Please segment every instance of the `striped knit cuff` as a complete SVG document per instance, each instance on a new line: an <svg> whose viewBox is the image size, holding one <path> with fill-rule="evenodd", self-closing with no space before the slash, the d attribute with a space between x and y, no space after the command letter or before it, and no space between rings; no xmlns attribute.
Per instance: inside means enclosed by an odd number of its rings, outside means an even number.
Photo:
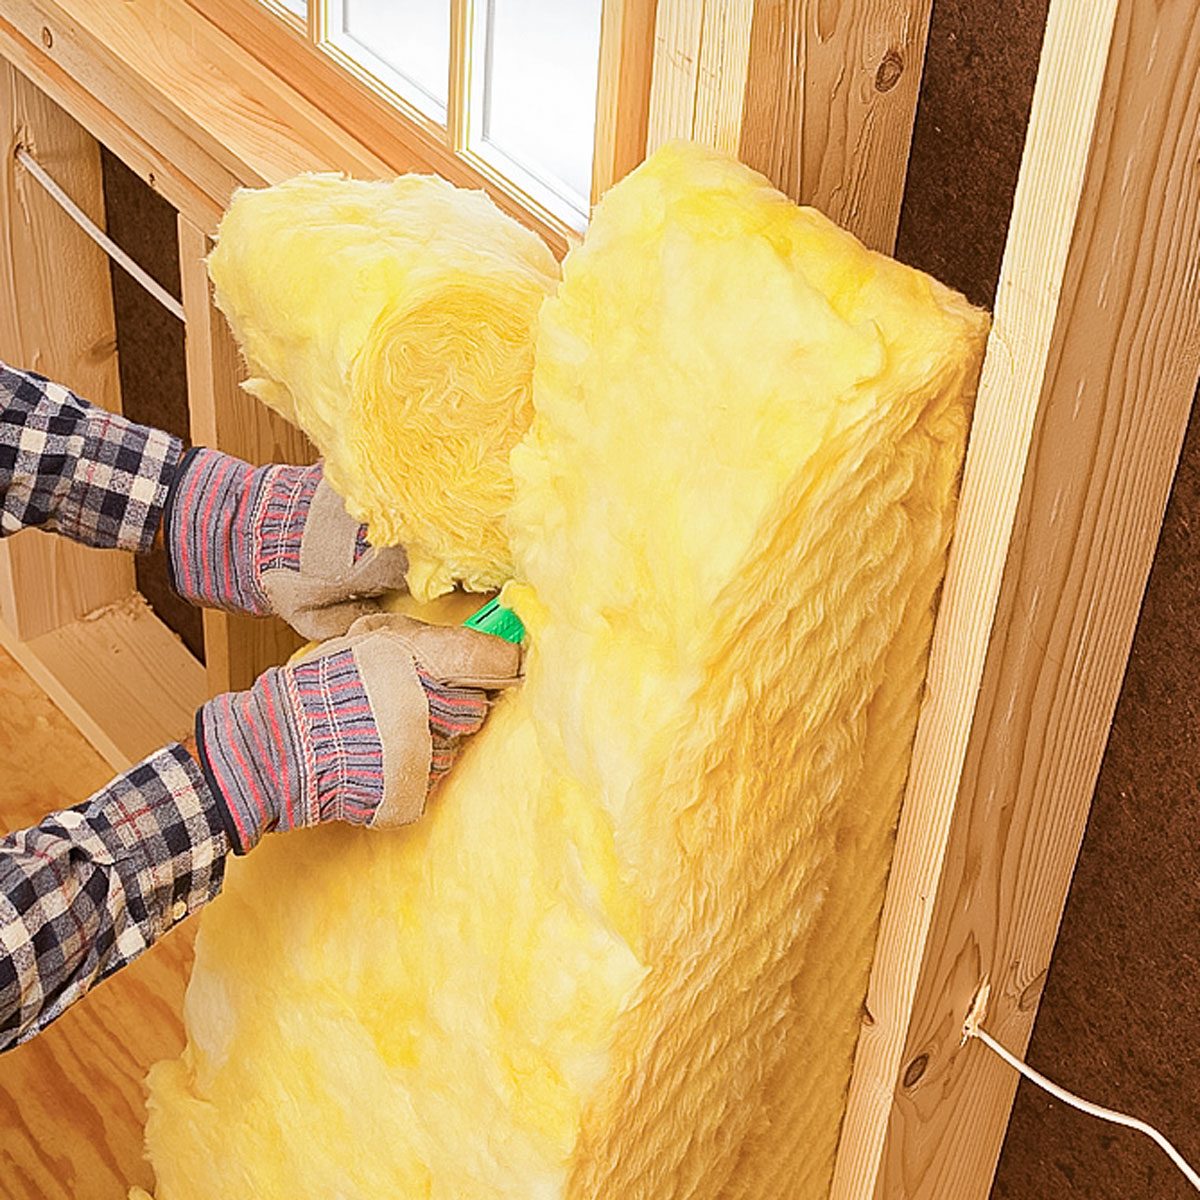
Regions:
<svg viewBox="0 0 1200 1200"><path fill-rule="evenodd" d="M309 754L288 693L285 668L272 668L263 673L248 692L220 694L199 709L196 725L197 757L209 785L222 805L226 831L235 854L245 854L265 833L286 822L288 826L302 824L311 791Z"/></svg>
<svg viewBox="0 0 1200 1200"><path fill-rule="evenodd" d="M321 466L304 467L276 465L255 468L222 452L199 448L186 455L168 499L165 527L172 581L178 594L193 602L256 615L268 615L274 610L262 583L263 572L274 570L300 572L301 547L311 503L322 478Z"/></svg>
<svg viewBox="0 0 1200 1200"><path fill-rule="evenodd" d="M268 669L248 692L220 695L200 709L197 720L198 757L211 788L224 804L230 841L237 853L244 854L268 831L306 827L337 818L359 824L369 823L384 798L382 744L352 651L346 650L288 667Z"/></svg>
<svg viewBox="0 0 1200 1200"><path fill-rule="evenodd" d="M274 466L260 469L260 500L254 513L253 536L254 574L258 580L266 570L300 571L301 544L313 499L322 477L322 467L317 465L308 467Z"/></svg>
<svg viewBox="0 0 1200 1200"><path fill-rule="evenodd" d="M237 458L208 448L195 448L184 456L167 499L164 526L169 570L173 587L180 596L194 603L257 615L268 615L272 609L255 576L253 537L255 513L262 501L265 475Z"/></svg>
<svg viewBox="0 0 1200 1200"><path fill-rule="evenodd" d="M374 716L352 649L345 649L297 664L292 670L293 693L304 718L312 746L313 788L316 821L339 819L358 824L370 824L384 796L383 749Z"/></svg>

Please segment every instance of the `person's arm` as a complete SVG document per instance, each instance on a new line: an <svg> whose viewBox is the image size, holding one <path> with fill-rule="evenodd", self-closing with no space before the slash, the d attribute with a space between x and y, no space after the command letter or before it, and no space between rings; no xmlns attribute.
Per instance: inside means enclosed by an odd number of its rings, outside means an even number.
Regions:
<svg viewBox="0 0 1200 1200"><path fill-rule="evenodd" d="M218 804L196 761L178 743L157 752L76 807L53 813L37 825L0 839L0 1051L33 1037L97 983L137 957L163 933L220 892L229 845Z"/></svg>
<svg viewBox="0 0 1200 1200"><path fill-rule="evenodd" d="M158 532L171 483L175 480L182 453L182 442L167 433L140 425L88 403L60 384L33 373L15 370L0 362L0 537L30 527L58 533L89 546L140 552L149 551Z"/></svg>
<svg viewBox="0 0 1200 1200"><path fill-rule="evenodd" d="M38 825L0 839L0 1052L35 1035L98 982L137 957L162 933L220 892L227 853L247 853L267 833L339 820L375 828L395 827L420 818L428 794L453 762L463 742L480 728L489 708L488 693L516 681L521 661L518 647L474 630L434 628L405 617L371 616L300 662L267 670L247 692L218 696L198 710L196 758L177 743L149 757L80 806L52 814Z"/></svg>
<svg viewBox="0 0 1200 1200"><path fill-rule="evenodd" d="M402 547L371 547L364 526L349 513L324 476L323 465L254 467L221 451L199 447L185 452L179 439L98 408L59 383L0 364L0 537L31 527L56 532L89 546L146 552L162 529L172 584L180 595L195 603L256 615L279 615L308 639L341 635L359 617L379 610L378 596L404 588L407 560Z"/></svg>

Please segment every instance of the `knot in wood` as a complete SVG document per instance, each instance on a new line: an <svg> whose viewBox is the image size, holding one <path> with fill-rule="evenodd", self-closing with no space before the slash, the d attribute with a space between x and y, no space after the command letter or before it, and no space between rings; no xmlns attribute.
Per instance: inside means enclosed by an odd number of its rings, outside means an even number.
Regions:
<svg viewBox="0 0 1200 1200"><path fill-rule="evenodd" d="M1039 999L1044 984L1048 974L1048 968L1042 971L1024 987L1018 1001L1018 1007L1021 1012L1028 1012L1035 1008Z"/></svg>
<svg viewBox="0 0 1200 1200"><path fill-rule="evenodd" d="M878 67L875 79L875 89L881 93L885 93L893 89L903 73L904 63L901 54L894 48L888 50Z"/></svg>
<svg viewBox="0 0 1200 1200"><path fill-rule="evenodd" d="M929 1061L928 1053L923 1053L912 1060L905 1069L902 1079L902 1083L905 1088L911 1088L917 1084L926 1071Z"/></svg>

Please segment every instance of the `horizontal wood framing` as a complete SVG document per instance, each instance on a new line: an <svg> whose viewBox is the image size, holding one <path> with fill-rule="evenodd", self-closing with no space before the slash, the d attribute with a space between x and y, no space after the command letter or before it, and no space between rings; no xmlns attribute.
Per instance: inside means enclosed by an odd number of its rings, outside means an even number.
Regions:
<svg viewBox="0 0 1200 1200"><path fill-rule="evenodd" d="M162 746L190 734L195 712L208 696L204 668L136 593L120 603L26 641L0 622L0 644L23 667L116 770L124 770Z"/></svg>
<svg viewBox="0 0 1200 1200"><path fill-rule="evenodd" d="M196 146L156 103L134 72L56 5L25 0L8 0L0 12L0 52L37 86L180 211L205 229L213 229L240 180Z"/></svg>
<svg viewBox="0 0 1200 1200"><path fill-rule="evenodd" d="M1029 1041L1200 369L1200 31L1191 0L1053 0L963 486L961 505L843 1131L833 1195L838 1200L982 1200L989 1191L1018 1077L980 1044L963 1040L964 1021L983 985L991 987L981 1026L1019 1055Z"/></svg>
<svg viewBox="0 0 1200 1200"><path fill-rule="evenodd" d="M890 253L895 246L932 0L852 0L831 6L804 0L659 0L647 140L650 150L673 138L692 138L739 156L799 203L813 204L875 249Z"/></svg>

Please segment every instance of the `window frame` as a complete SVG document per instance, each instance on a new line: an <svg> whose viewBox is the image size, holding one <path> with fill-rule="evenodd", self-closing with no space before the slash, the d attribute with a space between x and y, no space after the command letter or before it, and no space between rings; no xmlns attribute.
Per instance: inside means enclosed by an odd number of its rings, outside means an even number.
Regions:
<svg viewBox="0 0 1200 1200"><path fill-rule="evenodd" d="M468 103L471 64L468 53L476 0L451 0L451 60L464 65L451 73L445 126L431 118L382 79L326 38L327 31L311 16L303 22L276 0L186 0L187 4L328 116L399 171L432 171L460 186L484 189L507 211L541 234L560 257L582 232L545 202L536 187L527 187L497 166L498 155L481 156L469 146ZM645 155L650 96L657 0L603 0L602 5L591 201L639 163Z"/></svg>

